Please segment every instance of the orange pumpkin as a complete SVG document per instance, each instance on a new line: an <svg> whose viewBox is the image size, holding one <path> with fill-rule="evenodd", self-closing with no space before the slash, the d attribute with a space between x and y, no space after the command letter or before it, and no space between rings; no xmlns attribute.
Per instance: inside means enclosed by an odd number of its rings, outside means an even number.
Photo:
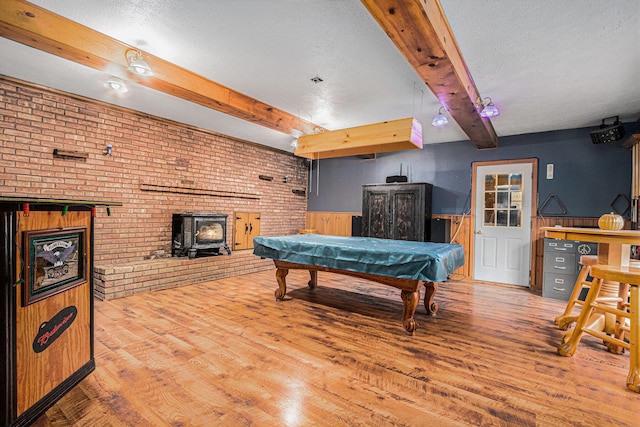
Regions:
<svg viewBox="0 0 640 427"><path fill-rule="evenodd" d="M598 221L598 225L600 229L609 230L618 230L622 229L624 225L623 217L612 212L611 213L602 215Z"/></svg>

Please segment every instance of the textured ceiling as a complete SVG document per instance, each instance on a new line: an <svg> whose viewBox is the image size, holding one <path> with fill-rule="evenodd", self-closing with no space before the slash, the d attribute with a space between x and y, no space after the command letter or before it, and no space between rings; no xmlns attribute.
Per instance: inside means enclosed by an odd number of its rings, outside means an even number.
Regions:
<svg viewBox="0 0 640 427"><path fill-rule="evenodd" d="M37 0L35 4L259 100L331 130L414 116L423 123L425 144L469 139L452 120L446 128L433 128L429 123L440 107L436 99L358 0L180 0ZM490 96L502 113L491 121L499 136L582 127L597 127L603 118L617 115L626 122L640 118L640 1L632 0L603 1L599 0L440 0L476 86L483 97ZM113 70L95 70L0 37L0 74L7 75L292 152L292 137L129 82L129 92L117 97L102 87ZM322 83L312 83L312 77L322 77Z"/></svg>

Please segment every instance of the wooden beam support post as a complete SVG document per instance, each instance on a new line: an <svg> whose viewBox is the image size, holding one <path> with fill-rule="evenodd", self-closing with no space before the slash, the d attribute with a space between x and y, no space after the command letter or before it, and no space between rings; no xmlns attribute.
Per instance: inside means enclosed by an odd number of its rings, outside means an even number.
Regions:
<svg viewBox="0 0 640 427"><path fill-rule="evenodd" d="M365 6L431 90L478 149L494 148L498 147L498 139L490 120L480 116L475 100L481 99L440 4L438 0L361 0Z"/></svg>
<svg viewBox="0 0 640 427"><path fill-rule="evenodd" d="M1 0L0 5L0 36L101 71L119 73L118 77L126 79L148 87L221 112L290 135L296 135L310 133L323 128L198 75L176 65L147 53L40 7L21 0ZM132 49L140 52L153 71L153 76L144 77L128 71L126 52Z"/></svg>

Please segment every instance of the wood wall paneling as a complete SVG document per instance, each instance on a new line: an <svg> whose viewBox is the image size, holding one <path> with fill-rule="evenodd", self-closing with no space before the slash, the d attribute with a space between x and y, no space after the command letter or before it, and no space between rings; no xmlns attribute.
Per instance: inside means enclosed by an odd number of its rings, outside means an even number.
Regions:
<svg viewBox="0 0 640 427"><path fill-rule="evenodd" d="M341 236L352 236L352 217L362 215L358 212L307 212L306 217L306 229L316 229L318 234Z"/></svg>
<svg viewBox="0 0 640 427"><path fill-rule="evenodd" d="M465 264L454 272L455 278L457 280L463 280L471 277L469 260L471 255L470 249L470 245L472 229L472 217L468 215L447 215L439 214L437 215L432 215L432 218L449 219L451 223L450 237L451 239L450 243L459 244L463 246L465 254Z"/></svg>

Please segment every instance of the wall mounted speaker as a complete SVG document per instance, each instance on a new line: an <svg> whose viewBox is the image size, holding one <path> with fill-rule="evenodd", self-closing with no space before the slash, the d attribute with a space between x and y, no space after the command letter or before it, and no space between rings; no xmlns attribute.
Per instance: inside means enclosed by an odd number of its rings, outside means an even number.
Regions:
<svg viewBox="0 0 640 427"><path fill-rule="evenodd" d="M623 138L625 134L624 128L622 124L619 120L619 116L615 116L615 121L609 125L605 124L605 120L613 119L614 117L603 119L601 124L598 130L590 132L591 138L593 143L596 144L611 143L619 140Z"/></svg>

